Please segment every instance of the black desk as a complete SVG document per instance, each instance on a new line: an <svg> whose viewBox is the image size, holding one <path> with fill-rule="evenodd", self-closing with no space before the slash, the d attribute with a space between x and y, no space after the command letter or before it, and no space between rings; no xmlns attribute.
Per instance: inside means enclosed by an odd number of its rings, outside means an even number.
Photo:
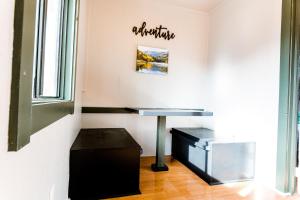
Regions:
<svg viewBox="0 0 300 200"><path fill-rule="evenodd" d="M127 110L138 114L142 116L157 116L157 129L156 150L156 161L155 163L151 165L152 170L156 172L161 171L166 171L169 169L168 168L164 161L165 151L165 144L166 122L166 117L169 116L212 116L213 114L212 112L208 112L203 110L204 109L189 109L167 108L127 108Z"/></svg>

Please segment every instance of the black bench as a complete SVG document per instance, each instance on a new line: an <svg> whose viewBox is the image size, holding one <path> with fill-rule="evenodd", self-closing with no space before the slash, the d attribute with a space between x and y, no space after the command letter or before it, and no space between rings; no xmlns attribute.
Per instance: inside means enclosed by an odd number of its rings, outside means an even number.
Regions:
<svg viewBox="0 0 300 200"><path fill-rule="evenodd" d="M253 179L255 166L255 143L247 141L239 141L231 138L225 139L220 139L216 138L212 130L204 128L174 128L171 130L172 136L172 156L181 162L194 172L206 182L211 185L226 183L231 182L248 180Z"/></svg>
<svg viewBox="0 0 300 200"><path fill-rule="evenodd" d="M69 192L69 197L73 200L99 200L97 199L116 197L135 194L140 194L139 185L140 155L142 150L140 146L130 135L125 129L110 129L85 129L81 130L71 148L70 157L70 169Z"/></svg>

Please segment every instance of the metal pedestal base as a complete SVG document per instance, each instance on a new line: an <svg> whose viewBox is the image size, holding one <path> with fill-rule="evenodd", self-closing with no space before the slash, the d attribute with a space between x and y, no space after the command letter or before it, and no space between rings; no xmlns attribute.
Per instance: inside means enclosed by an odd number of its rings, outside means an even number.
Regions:
<svg viewBox="0 0 300 200"><path fill-rule="evenodd" d="M151 167L152 171L157 172L164 171L168 171L168 167L169 166L165 165L161 167L157 166L157 164L155 163L151 165Z"/></svg>
<svg viewBox="0 0 300 200"><path fill-rule="evenodd" d="M158 116L157 119L157 134L156 153L156 163L151 165L151 169L155 172L164 171L168 171L168 169L167 165L164 164L165 150L165 141L166 123L166 116Z"/></svg>

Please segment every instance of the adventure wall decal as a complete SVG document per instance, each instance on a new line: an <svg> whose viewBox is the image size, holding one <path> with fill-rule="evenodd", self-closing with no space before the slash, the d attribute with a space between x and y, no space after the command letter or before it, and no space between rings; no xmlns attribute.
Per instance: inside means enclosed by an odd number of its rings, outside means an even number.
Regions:
<svg viewBox="0 0 300 200"><path fill-rule="evenodd" d="M164 27L161 25L157 27L148 29L146 27L146 22L141 23L143 24L139 28L135 26L132 28L132 32L136 35L140 35L139 34L143 37L149 35L154 36L156 38L162 38L166 40L170 40L175 38L175 34L171 32L165 27Z"/></svg>

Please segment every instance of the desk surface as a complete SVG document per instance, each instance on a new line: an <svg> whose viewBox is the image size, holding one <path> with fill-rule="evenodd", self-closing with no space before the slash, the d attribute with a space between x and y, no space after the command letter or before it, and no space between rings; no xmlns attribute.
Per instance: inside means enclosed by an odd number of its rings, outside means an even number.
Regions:
<svg viewBox="0 0 300 200"><path fill-rule="evenodd" d="M172 108L125 108L132 112L136 113L143 116L213 116L213 114L212 112L204 111L204 109L190 109Z"/></svg>

